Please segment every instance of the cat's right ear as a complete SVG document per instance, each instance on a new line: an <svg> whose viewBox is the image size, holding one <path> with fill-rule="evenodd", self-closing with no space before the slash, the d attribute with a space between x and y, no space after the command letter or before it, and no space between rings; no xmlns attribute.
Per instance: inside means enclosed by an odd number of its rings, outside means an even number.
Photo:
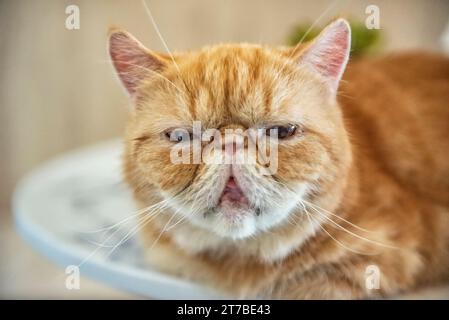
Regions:
<svg viewBox="0 0 449 320"><path fill-rule="evenodd" d="M142 81L156 72L159 72L164 69L165 65L164 59L143 46L139 41L130 34L124 31L115 29L109 32L109 48L108 48L111 59L119 78L129 94L132 96L136 93L137 88L141 85Z"/></svg>
<svg viewBox="0 0 449 320"><path fill-rule="evenodd" d="M351 29L349 23L344 19L340 18L330 24L312 41L304 46L300 46L298 51L294 48L297 60L301 65L306 66L317 73L324 79L332 93L336 94L340 80L344 71L349 58L351 42Z"/></svg>

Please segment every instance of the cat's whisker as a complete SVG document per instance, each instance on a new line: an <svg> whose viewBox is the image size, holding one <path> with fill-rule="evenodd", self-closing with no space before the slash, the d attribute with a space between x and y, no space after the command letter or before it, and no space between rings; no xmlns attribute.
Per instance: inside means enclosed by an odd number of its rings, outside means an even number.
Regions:
<svg viewBox="0 0 449 320"><path fill-rule="evenodd" d="M98 229L90 231L79 231L80 233L89 234L100 233L98 232L108 231L125 223L132 219L147 213L147 212L155 207L160 205L169 200L166 200L168 199L160 201L160 202L139 210L135 213L113 224L113 225Z"/></svg>
<svg viewBox="0 0 449 320"><path fill-rule="evenodd" d="M180 211L180 208L176 210L164 226L157 237L153 243L150 247L149 250L150 250L154 247L161 237L164 232L165 232L171 221L175 218L176 214Z"/></svg>
<svg viewBox="0 0 449 320"><path fill-rule="evenodd" d="M157 209L152 213L149 216L141 218L138 224L131 230L116 244L108 254L107 256L109 256L121 245L127 241L132 237L140 230L157 217L162 211L162 210L166 209L169 205L168 201L173 200L179 197L182 194L178 194L173 197L174 198L164 200L167 201L162 207ZM179 209L175 211L175 212L169 220L169 222L167 223L162 231L158 237L157 240L161 237L162 233L166 231L167 230L164 230L175 216L180 209ZM151 247L153 247L154 243L153 244ZM182 202L185 203L185 201Z"/></svg>
<svg viewBox="0 0 449 320"><path fill-rule="evenodd" d="M334 241L340 246L344 249L359 255L364 255L369 256L378 255L378 253L370 253L364 252L351 248L340 241L330 234L324 227L320 222L316 222L313 217L306 209L305 211L306 215L309 220L309 221L312 226L314 220L316 225L317 224L323 232L324 232Z"/></svg>
<svg viewBox="0 0 449 320"><path fill-rule="evenodd" d="M168 227L166 227L168 228L164 231L167 232L173 228L181 223L182 224L181 222L185 222L187 217L188 216L182 216L176 223Z"/></svg>
<svg viewBox="0 0 449 320"><path fill-rule="evenodd" d="M119 227L115 231L111 232L111 234L99 245L78 264L78 267L80 267L86 263L92 257L102 248L106 246L109 246L105 244L119 231ZM148 214L144 216L139 218L138 224L139 226L140 222L146 219L151 219L149 218L153 217L162 210L168 205L165 201L161 201L161 202L154 205L155 207L149 214L147 210L146 213ZM113 249L107 256L108 256L114 251L117 246L116 244ZM128 233L127 235L129 235L129 231ZM135 228L131 229L134 230ZM126 235L124 236L127 237Z"/></svg>
<svg viewBox="0 0 449 320"><path fill-rule="evenodd" d="M109 247L109 245L106 245L106 242L116 234L120 229L118 227L116 230L112 231L110 235L106 237L106 239L101 243L98 243L90 240L86 240L89 242L96 245L97 247L94 253L93 253L94 255L97 249L98 251L98 247ZM144 211L140 214L148 214L149 208L156 206L160 206L162 201L161 202L147 208L141 209ZM130 218L125 220L129 221L132 217L133 218L137 215L135 215L127 218ZM109 228L109 230L112 230L112 228ZM107 231L105 235L105 236L107 235ZM140 217L139 220L141 219Z"/></svg>
<svg viewBox="0 0 449 320"><path fill-rule="evenodd" d="M150 210L146 210L144 213L146 214L142 217L139 217L137 220L137 224L138 224L143 220L150 217L154 216L157 213L162 210L166 207L166 203L164 202L163 204L159 203ZM103 243L103 244L107 241L121 229L117 228L116 230L112 232L110 236L106 238L106 239Z"/></svg>
<svg viewBox="0 0 449 320"><path fill-rule="evenodd" d="M287 218L287 222L291 225L293 226L297 226L298 222L297 224L297 221L293 215L289 215Z"/></svg>
<svg viewBox="0 0 449 320"><path fill-rule="evenodd" d="M95 247L105 248L109 248L113 247L113 245L109 245L99 242L88 239L86 239L87 242L91 244L97 246Z"/></svg>
<svg viewBox="0 0 449 320"><path fill-rule="evenodd" d="M169 223L171 219L169 221L160 234L153 245L152 244L152 248L158 240L162 235L165 232L167 232L177 226L186 222L187 220L187 215L183 215L178 221L173 224L173 225L169 226ZM194 205L195 204L199 194L198 192L195 198L193 202L192 200L189 212L190 218L191 218L199 213L201 208L200 205L201 204L197 204L195 208ZM172 219L176 214L177 212L181 210L181 208L180 208L173 214ZM183 201L183 204L187 204L187 200Z"/></svg>
<svg viewBox="0 0 449 320"><path fill-rule="evenodd" d="M317 205L303 199L301 201L314 209L318 209L337 218L342 221L346 222L347 223L353 227L361 231L369 233L373 233L376 231L369 230L359 226L353 223L346 219L342 218L342 217L323 208Z"/></svg>
<svg viewBox="0 0 449 320"><path fill-rule="evenodd" d="M135 227L132 228L119 242L115 244L111 251L107 254L107 258L108 257L121 245L126 242L131 238L141 229L156 217L163 210L169 205L167 204L166 204L160 208L157 209L148 216L141 218Z"/></svg>
<svg viewBox="0 0 449 320"><path fill-rule="evenodd" d="M357 238L363 240L372 244L392 249L400 249L400 248L374 240L364 237L358 234L353 232L342 226L338 223L331 219L330 217L316 209L310 206L310 208L314 210L323 218L329 222L336 227ZM308 212L305 208L305 204L301 203L305 211Z"/></svg>
<svg viewBox="0 0 449 320"><path fill-rule="evenodd" d="M151 12L151 11L145 0L142 0L142 3L147 14L157 34L165 49L169 55L178 72L179 75L180 73L180 69L174 58L174 57L162 35Z"/></svg>
<svg viewBox="0 0 449 320"><path fill-rule="evenodd" d="M359 226L340 216L321 207L304 199L300 200L302 207L305 203L306 204L316 210L318 209L324 211L324 212L337 218L342 221L346 222L347 223L353 227L361 231L369 233L373 233L376 231L369 230ZM285 188L294 195L295 193L291 188L281 181L279 179L277 182Z"/></svg>
<svg viewBox="0 0 449 320"><path fill-rule="evenodd" d="M166 232L170 230L176 226L178 226L184 223L188 220L186 215L183 215L174 225L167 227L168 228L164 231ZM191 218L199 213L201 211L196 209L189 212Z"/></svg>

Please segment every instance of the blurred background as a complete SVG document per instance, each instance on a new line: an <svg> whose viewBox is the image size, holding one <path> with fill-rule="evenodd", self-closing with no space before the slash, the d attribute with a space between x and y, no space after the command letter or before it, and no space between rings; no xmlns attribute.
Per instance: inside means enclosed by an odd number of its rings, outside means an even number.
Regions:
<svg viewBox="0 0 449 320"><path fill-rule="evenodd" d="M83 282L83 291L66 291L63 281L55 275L58 268L29 249L15 233L11 218L10 199L18 179L41 163L65 151L120 136L126 119L127 100L112 71L106 51L107 30L111 26L121 27L131 32L148 47L154 50L165 51L145 11L141 1L109 0L64 1L58 0L0 0L0 7L0 266L0 298L66 297L71 298L127 298L132 296L87 280ZM172 51L192 49L205 45L221 42L252 42L277 45L291 42L304 25L309 25L320 18L316 25L319 29L334 17L341 16L363 23L368 15L364 11L368 5L377 5L380 10L380 39L376 52L381 53L414 49L438 51L449 50L449 34L446 30L449 22L449 0L383 0L356 1L242 0L147 0L148 4L163 36ZM67 5L78 5L80 12L80 30L68 30L65 25L67 16L65 12Z"/></svg>

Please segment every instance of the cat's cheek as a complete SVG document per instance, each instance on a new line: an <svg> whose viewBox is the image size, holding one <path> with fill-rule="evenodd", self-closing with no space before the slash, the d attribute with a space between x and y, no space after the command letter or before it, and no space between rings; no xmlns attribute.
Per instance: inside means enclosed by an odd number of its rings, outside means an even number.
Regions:
<svg viewBox="0 0 449 320"><path fill-rule="evenodd" d="M143 179L149 181L147 182L155 185L165 192L170 193L174 193L183 188L190 183L194 176L195 172L195 165L185 164L173 164L171 161L169 156L165 150L143 149L142 147L137 154L136 152L135 162Z"/></svg>
<svg viewBox="0 0 449 320"><path fill-rule="evenodd" d="M158 166L154 166L150 171L152 172L148 174L148 176L152 183L156 184L160 189L168 194L175 194L179 192L183 189L190 184L194 177L195 170L195 166L191 165L179 165L167 164L162 167Z"/></svg>
<svg viewBox="0 0 449 320"><path fill-rule="evenodd" d="M184 189L190 185L194 178L196 169L196 165L180 164L179 165L173 164L168 164L164 169L160 171L159 178L159 184L162 190L169 192L177 193Z"/></svg>
<svg viewBox="0 0 449 320"><path fill-rule="evenodd" d="M305 144L299 144L292 147L280 147L278 155L278 163L277 176L281 177L284 182L295 184L299 182L304 183L312 183L316 180L317 174L324 170L324 162L323 162L325 150Z"/></svg>

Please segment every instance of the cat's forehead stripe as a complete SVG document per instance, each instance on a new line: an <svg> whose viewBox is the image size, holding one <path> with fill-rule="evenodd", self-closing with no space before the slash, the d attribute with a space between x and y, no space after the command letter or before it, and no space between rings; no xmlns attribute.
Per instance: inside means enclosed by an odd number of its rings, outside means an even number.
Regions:
<svg viewBox="0 0 449 320"><path fill-rule="evenodd" d="M282 93L280 89L282 74L282 65L279 60L273 59L273 55L266 52L264 48L249 45L245 47L229 47L224 50L220 47L204 50L190 60L186 66L184 74L187 98L186 98L192 118L199 118L207 109L212 117L228 119L239 117L248 122L254 122L255 118L271 113L273 101L280 100Z"/></svg>

